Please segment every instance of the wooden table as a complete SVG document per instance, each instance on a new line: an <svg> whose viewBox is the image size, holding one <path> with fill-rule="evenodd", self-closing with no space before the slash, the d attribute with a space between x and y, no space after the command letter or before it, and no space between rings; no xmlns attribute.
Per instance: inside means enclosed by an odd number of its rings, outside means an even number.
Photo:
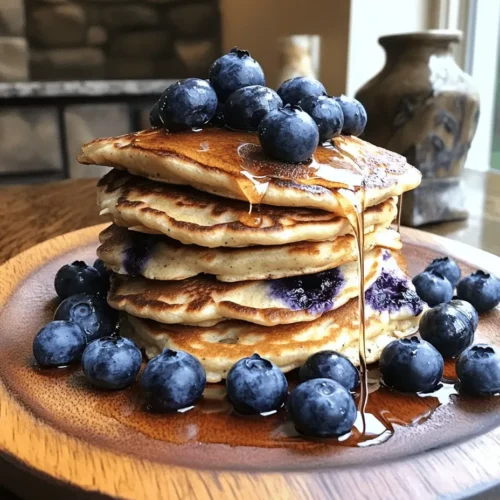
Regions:
<svg viewBox="0 0 500 500"><path fill-rule="evenodd" d="M466 193L466 207L470 214L469 220L433 224L421 227L420 229L447 237L487 251L500 256L500 171L479 172L466 169L463 181L464 189Z"/></svg>
<svg viewBox="0 0 500 500"><path fill-rule="evenodd" d="M42 241L67 232L99 223L98 210L96 205L95 180L70 180L42 185L28 186L13 186L0 188L0 264L22 251ZM482 173L468 171L464 180L468 197L467 206L471 215L467 221L443 223L421 228L483 249L496 254L500 254L500 175L494 172ZM482 493L479 498L500 498L500 490L496 489L490 495ZM15 499L15 497L4 490L0 487L0 498ZM3 480L0 473L0 485Z"/></svg>

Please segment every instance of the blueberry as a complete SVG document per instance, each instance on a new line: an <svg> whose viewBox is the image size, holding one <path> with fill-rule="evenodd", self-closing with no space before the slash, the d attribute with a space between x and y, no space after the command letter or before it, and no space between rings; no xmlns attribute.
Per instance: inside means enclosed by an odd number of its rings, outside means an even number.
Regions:
<svg viewBox="0 0 500 500"><path fill-rule="evenodd" d="M103 280L102 290L101 295L105 296L108 293L110 286L111 271L106 268L103 261L100 259L96 259L93 265L94 268L98 271L101 276Z"/></svg>
<svg viewBox="0 0 500 500"><path fill-rule="evenodd" d="M449 302L453 296L453 288L450 282L441 274L435 271L424 271L414 277L412 281L419 297L426 302L429 306L433 307L441 303Z"/></svg>
<svg viewBox="0 0 500 500"><path fill-rule="evenodd" d="M367 115L364 106L356 99L342 95L336 98L337 103L338 102L342 109L344 117L344 122L342 132L343 135L350 135L357 136L361 135L365 128L367 123Z"/></svg>
<svg viewBox="0 0 500 500"><path fill-rule="evenodd" d="M422 338L434 346L441 354L445 358L457 356L473 343L474 337L473 323L467 315L454 305L455 300L448 303L440 304L432 309L427 310L422 317L419 324L420 333Z"/></svg>
<svg viewBox="0 0 500 500"><path fill-rule="evenodd" d="M88 266L84 261L75 261L71 264L65 265L57 272L54 283L56 292L60 298L64 299L72 295L83 293L89 293L94 294L101 293L105 293L106 289L106 284L101 275L94 267Z"/></svg>
<svg viewBox="0 0 500 500"><path fill-rule="evenodd" d="M453 288L455 288L460 278L461 271L456 261L449 257L443 257L441 258L436 258L426 267L425 271L436 271L441 274L450 281Z"/></svg>
<svg viewBox="0 0 500 500"><path fill-rule="evenodd" d="M212 118L209 123L217 127L221 128L225 126L224 109L224 104L220 102L218 102L215 114Z"/></svg>
<svg viewBox="0 0 500 500"><path fill-rule="evenodd" d="M348 391L352 392L358 387L360 382L359 373L356 367L344 356L334 351L320 351L310 356L302 366L299 373L300 381L303 382L311 379L320 378L327 378L333 380L345 387Z"/></svg>
<svg viewBox="0 0 500 500"><path fill-rule="evenodd" d="M193 78L189 78L177 82L171 85L165 90L160 99L160 115L165 127L169 130L173 131L186 130L202 126L210 121L216 112L217 104L217 97L212 87L204 80Z"/></svg>
<svg viewBox="0 0 500 500"><path fill-rule="evenodd" d="M54 319L59 320L72 321L78 324L85 332L89 342L98 338L111 335L116 328L117 318L117 312L109 307L105 299L94 295L84 294L78 294L67 298L59 305L55 313Z"/></svg>
<svg viewBox="0 0 500 500"><path fill-rule="evenodd" d="M416 337L394 340L384 348L380 357L379 366L382 379L386 385L404 392L429 392L435 389L441 380L444 368L444 361L442 355L429 343Z"/></svg>
<svg viewBox="0 0 500 500"><path fill-rule="evenodd" d="M475 332L478 326L479 318L477 310L468 302L463 300L457 299L453 299L450 303L466 317L470 323L472 327L473 332Z"/></svg>
<svg viewBox="0 0 500 500"><path fill-rule="evenodd" d="M45 367L56 366L65 366L79 361L85 349L87 342L87 338L82 328L73 322L65 321L52 321L42 328L37 334L33 343L33 353L36 360L40 365Z"/></svg>
<svg viewBox="0 0 500 500"><path fill-rule="evenodd" d="M255 85L265 85L265 80L264 73L259 63L253 59L248 51L239 49L235 47L227 54L217 59L210 68L209 78L212 86L221 102L225 102L226 100L234 91L244 87Z"/></svg>
<svg viewBox="0 0 500 500"><path fill-rule="evenodd" d="M260 141L265 153L269 156L278 160L294 163L307 161L313 154L318 144L319 138L318 128L313 119L298 106L288 106L269 112L262 120L259 126L259 135Z"/></svg>
<svg viewBox="0 0 500 500"><path fill-rule="evenodd" d="M387 312L391 313L398 312L404 309L412 315L416 316L420 315L424 308L424 304L415 291L409 288L407 278L401 275L397 275L390 271L384 270L372 285L365 293L366 302L371 308L380 313Z"/></svg>
<svg viewBox="0 0 500 500"><path fill-rule="evenodd" d="M159 127L163 127L163 122L160 113L160 100L158 100L153 106L151 110L149 115L149 119L151 127L157 128Z"/></svg>
<svg viewBox="0 0 500 500"><path fill-rule="evenodd" d="M132 384L136 379L140 369L142 361L142 354L134 342L128 339L117 336L101 337L87 345L82 357L82 365L83 371L89 381L93 386L104 389L116 390L125 388Z"/></svg>
<svg viewBox="0 0 500 500"><path fill-rule="evenodd" d="M344 121L343 113L339 104L330 96L323 95L317 96L311 95L302 99L299 104L301 108L311 116L317 125L319 130L319 139L320 143L327 141L341 134Z"/></svg>
<svg viewBox="0 0 500 500"><path fill-rule="evenodd" d="M478 312L486 312L496 307L500 302L500 280L489 274L479 270L464 278L457 284L457 294L458 298L470 302Z"/></svg>
<svg viewBox="0 0 500 500"><path fill-rule="evenodd" d="M147 365L142 376L140 384L146 403L151 410L162 412L177 410L191 406L200 399L206 384L206 373L200 362L193 356L185 352L165 349L162 353L151 360Z"/></svg>
<svg viewBox="0 0 500 500"><path fill-rule="evenodd" d="M277 109L283 105L282 101L275 91L266 87L258 85L240 88L231 94L225 103L224 110L225 123L229 128L237 130L256 131L263 117L270 111Z"/></svg>
<svg viewBox="0 0 500 500"><path fill-rule="evenodd" d="M104 263L100 258L96 259L93 265L93 266L99 273L102 277L108 280L109 280L110 274L111 274L110 270L106 268Z"/></svg>
<svg viewBox="0 0 500 500"><path fill-rule="evenodd" d="M315 79L307 77L295 77L282 83L277 92L284 104L296 105L307 96L315 96L326 95L326 90L322 83Z"/></svg>
<svg viewBox="0 0 500 500"><path fill-rule="evenodd" d="M287 379L279 368L271 362L262 358L258 354L254 354L250 357L239 360L228 372L226 383L228 399L237 413L244 414L256 414L268 412L279 409L286 399L288 387Z"/></svg>
<svg viewBox="0 0 500 500"><path fill-rule="evenodd" d="M496 347L485 344L477 344L465 350L456 361L456 372L460 382L460 389L464 392L472 394L488 395L500 393L500 350Z"/></svg>
<svg viewBox="0 0 500 500"><path fill-rule="evenodd" d="M292 420L297 430L305 435L321 437L331 437L343 435L351 430L357 417L357 411L352 397L346 388L331 379L321 378L309 380L299 385L291 392L287 406Z"/></svg>

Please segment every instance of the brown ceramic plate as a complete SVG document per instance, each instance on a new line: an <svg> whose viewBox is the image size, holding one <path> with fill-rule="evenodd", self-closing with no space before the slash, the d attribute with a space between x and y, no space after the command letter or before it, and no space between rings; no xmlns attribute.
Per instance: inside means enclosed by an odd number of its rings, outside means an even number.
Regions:
<svg viewBox="0 0 500 500"><path fill-rule="evenodd" d="M78 259L93 261L99 232L104 226L96 226L64 235L38 245L7 262L0 270L0 451L7 460L0 467L0 472L9 466L13 472L2 479L13 489L25 494L35 488L38 494L74 488L75 495L92 493L127 498L292 498L426 498L488 488L500 480L500 398L477 399L456 397L430 414L438 401L393 396L383 400L390 406L395 432L391 439L380 445L363 448L287 436L284 412L267 419L242 419L222 410L224 402L209 400L200 407L183 414L163 416L149 414L142 408L136 387L117 393L98 392L88 387L79 368L40 370L35 365L31 353L33 337L38 329L51 318L57 302L53 288L53 276L63 264ZM464 273L480 268L493 272L500 270L500 258L465 245L419 231L404 229L405 252L412 274L420 271L435 256L451 255L459 261ZM476 340L500 344L500 310L495 310L481 318ZM415 416L419 422L407 425ZM24 472L10 466L12 462Z"/></svg>

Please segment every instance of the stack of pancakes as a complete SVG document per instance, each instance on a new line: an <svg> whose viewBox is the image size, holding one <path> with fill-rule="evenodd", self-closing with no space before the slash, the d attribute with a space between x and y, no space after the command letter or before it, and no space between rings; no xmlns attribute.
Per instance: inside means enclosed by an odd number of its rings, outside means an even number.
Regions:
<svg viewBox="0 0 500 500"><path fill-rule="evenodd" d="M404 158L351 136L333 138L331 147L319 146L311 162L297 165L272 161L265 157L255 134L213 128L175 133L154 129L113 138L98 139L82 146L79 162L116 167L98 182L98 202L102 212L113 224L101 233L98 254L113 274L108 303L122 312L121 334L132 337L150 358L166 347L188 351L202 362L209 382L219 382L237 360L257 352L287 372L301 365L311 353L326 349L337 350L359 365L358 343L359 337L357 243L345 206L346 190L364 198L366 321L367 362L376 361L387 342L415 331L423 306L407 276L399 234L390 226L397 214L397 197L420 184L420 174ZM365 190L354 189L349 182L362 171Z"/></svg>

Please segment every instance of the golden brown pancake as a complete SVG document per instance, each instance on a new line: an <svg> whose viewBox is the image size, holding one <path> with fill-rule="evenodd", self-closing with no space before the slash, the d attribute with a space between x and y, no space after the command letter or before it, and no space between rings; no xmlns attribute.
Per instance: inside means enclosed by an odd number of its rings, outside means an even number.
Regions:
<svg viewBox="0 0 500 500"><path fill-rule="evenodd" d="M329 147L319 146L309 163L289 164L269 159L263 152L256 134L247 132L238 132L215 128L205 128L196 133L192 131L171 133L163 129L153 129L116 137L98 139L83 145L78 160L83 164L94 164L114 167L161 182L191 186L199 190L225 197L283 207L305 207L323 210L343 215L345 211L345 197L349 195L348 190L357 189L363 182L365 186L365 206L369 207L414 188L420 184L421 176L419 171L407 163L404 157L351 136L334 137ZM361 193L357 190L358 201Z"/></svg>
<svg viewBox="0 0 500 500"><path fill-rule="evenodd" d="M271 279L310 274L334 268L357 259L357 246L355 238L351 235L340 236L332 242L304 242L275 246L258 246L243 248L206 248L194 245L185 245L162 235L149 235L132 231L112 225L100 234L101 244L97 250L97 254L111 270L119 274L140 276L157 280L183 280L204 273L214 275L221 281L241 281ZM377 227L365 235L365 248L367 252L378 246L396 250L401 248L399 233L388 228L388 223Z"/></svg>
<svg viewBox="0 0 500 500"><path fill-rule="evenodd" d="M108 301L113 308L127 312L137 317L151 319L161 323L209 326L227 319L238 319L268 326L314 320L326 312L340 307L359 294L358 262L352 262L337 268L310 275L273 280L246 281L229 283L216 280L213 276L203 275L180 281L154 281L143 278L118 275L113 276ZM403 259L396 252L394 258L388 249L376 248L365 256L365 289L369 288L381 274L385 270L391 269L394 274L404 275L404 271L399 268L396 259Z"/></svg>
<svg viewBox="0 0 500 500"><path fill-rule="evenodd" d="M348 357L354 364L359 365L359 320L357 299L352 299L341 307L325 313L314 321L268 327L242 321L224 321L209 327L163 324L124 314L121 321L121 334L133 338L139 346L145 349L146 355L150 358L158 354L165 348L187 351L199 359L206 371L208 382L218 382L225 377L229 369L240 359L256 353L273 362L285 372L298 367L313 353L323 350L334 350ZM383 348L392 340L411 334L417 329L420 316L426 305L417 297L410 279L391 280L391 276L382 274L366 293L366 353L368 363L377 362Z"/></svg>
<svg viewBox="0 0 500 500"><path fill-rule="evenodd" d="M256 207L250 217L248 202L226 199L189 188L163 184L113 169L98 182L98 202L102 214L106 214L115 224L146 233L162 233L185 244L194 244L206 247L242 247L254 245L277 245L302 241L328 241L345 234L353 234L353 229L348 219L329 212L293 207L285 208L262 205ZM397 203L393 197L378 205L369 208L364 212L365 225L368 229L373 226L394 220L397 213Z"/></svg>

